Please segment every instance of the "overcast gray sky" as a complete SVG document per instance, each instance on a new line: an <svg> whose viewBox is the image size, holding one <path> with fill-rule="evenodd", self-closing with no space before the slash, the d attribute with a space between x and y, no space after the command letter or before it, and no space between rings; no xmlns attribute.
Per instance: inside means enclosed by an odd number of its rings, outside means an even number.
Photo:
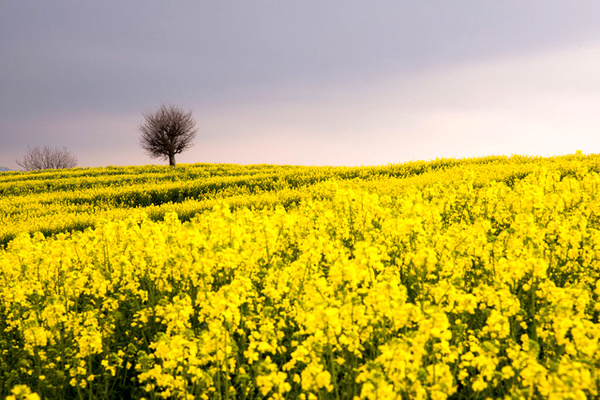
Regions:
<svg viewBox="0 0 600 400"><path fill-rule="evenodd" d="M47 145L66 146L78 156L81 166L163 164L146 156L138 145L137 126L143 121L142 112L151 112L161 103L177 104L193 112L200 129L193 148L178 157L178 162L272 163L318 165L375 165L441 157L464 157L503 154L556 155L576 152L599 153L600 145L600 1L513 0L319 1L308 0L170 1L163 0L113 1L3 0L0 4L0 165L16 168L15 159L23 156L28 146Z"/></svg>

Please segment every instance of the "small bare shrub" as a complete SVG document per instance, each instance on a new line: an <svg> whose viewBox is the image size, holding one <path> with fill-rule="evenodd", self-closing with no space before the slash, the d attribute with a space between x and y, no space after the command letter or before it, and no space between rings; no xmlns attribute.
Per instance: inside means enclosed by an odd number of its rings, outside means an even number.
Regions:
<svg viewBox="0 0 600 400"><path fill-rule="evenodd" d="M16 160L17 164L26 171L49 169L53 169L72 168L76 166L78 162L76 157L68 150L64 147L60 148L54 148L46 146L42 147L27 148L28 150L21 160Z"/></svg>

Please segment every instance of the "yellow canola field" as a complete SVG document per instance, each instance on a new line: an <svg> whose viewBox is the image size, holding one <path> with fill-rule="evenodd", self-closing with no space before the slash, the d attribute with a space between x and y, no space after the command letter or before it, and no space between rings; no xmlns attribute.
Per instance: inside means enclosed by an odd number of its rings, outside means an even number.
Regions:
<svg viewBox="0 0 600 400"><path fill-rule="evenodd" d="M211 208L182 223L175 212L165 210L164 219L150 218L144 209L129 209L126 217L99 218L92 229L44 237L41 233L19 234L0 253L0 397L15 398L279 399L592 399L600 397L600 158L572 156L563 158L514 160L506 163L466 162L407 176L393 176L393 165L375 174L344 179L335 176L304 187L280 189L299 192L294 201L280 205L277 195L261 207L228 204L226 195Z"/></svg>

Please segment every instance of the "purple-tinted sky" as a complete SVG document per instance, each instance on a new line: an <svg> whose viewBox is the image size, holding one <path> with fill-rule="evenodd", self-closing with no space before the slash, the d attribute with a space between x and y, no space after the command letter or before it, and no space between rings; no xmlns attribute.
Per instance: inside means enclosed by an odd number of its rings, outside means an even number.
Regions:
<svg viewBox="0 0 600 400"><path fill-rule="evenodd" d="M22 0L0 2L0 166L16 167L15 161L31 146L44 145L66 146L78 156L81 166L165 163L145 156L138 144L137 125L142 122L142 112L150 112L165 102L192 110L200 129L194 147L178 157L179 162L279 163L321 165L374 165L440 157L463 157L496 154L564 154L582 150L586 153L600 153L600 1L525 0L317 1L254 0L223 1L34 1Z"/></svg>

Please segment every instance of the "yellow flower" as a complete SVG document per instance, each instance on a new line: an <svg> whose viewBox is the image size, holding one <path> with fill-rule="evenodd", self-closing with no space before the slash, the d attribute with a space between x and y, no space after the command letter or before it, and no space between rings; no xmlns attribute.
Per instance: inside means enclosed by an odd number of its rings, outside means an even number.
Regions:
<svg viewBox="0 0 600 400"><path fill-rule="evenodd" d="M40 396L36 393L32 393L28 386L24 385L15 385L11 390L11 395L7 396L5 400L40 400Z"/></svg>

